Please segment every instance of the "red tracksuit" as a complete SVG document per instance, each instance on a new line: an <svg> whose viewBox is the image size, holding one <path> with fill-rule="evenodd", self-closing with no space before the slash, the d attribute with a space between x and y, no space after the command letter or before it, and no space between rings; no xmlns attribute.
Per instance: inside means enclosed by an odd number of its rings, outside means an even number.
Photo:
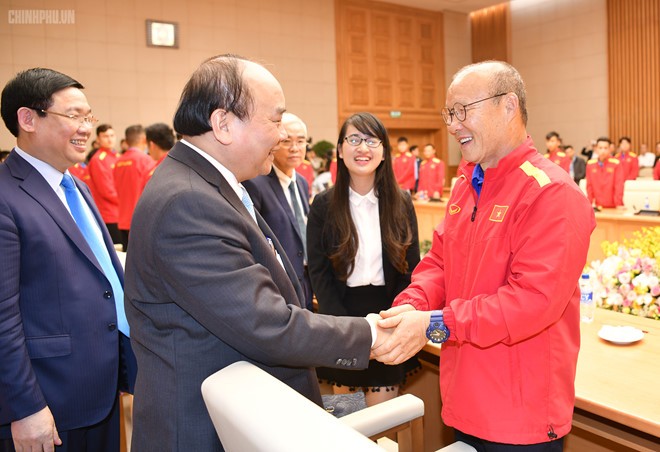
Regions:
<svg viewBox="0 0 660 452"><path fill-rule="evenodd" d="M313 168L311 163L307 160L303 160L299 166L294 170L299 174L308 182L309 192L308 196L311 196L311 189L313 181L315 176Z"/></svg>
<svg viewBox="0 0 660 452"><path fill-rule="evenodd" d="M444 162L437 158L432 158L421 163L419 170L419 181L417 191L420 192L426 192L429 198L434 196L437 191L440 197L442 196L445 182L445 167Z"/></svg>
<svg viewBox="0 0 660 452"><path fill-rule="evenodd" d="M144 175L142 182L142 191L143 191L151 177L152 177L156 169L163 161L167 156L167 154L164 154L164 155L160 157L158 161L152 163L152 165L149 170Z"/></svg>
<svg viewBox="0 0 660 452"><path fill-rule="evenodd" d="M118 159L115 165L114 172L114 180L118 201L118 228L121 230L130 230L130 225L134 209L141 194L144 186L144 178L146 173L148 173L154 164L153 160L146 154L142 151L136 148L128 148Z"/></svg>
<svg viewBox="0 0 660 452"><path fill-rule="evenodd" d="M84 182L88 185L90 184L90 179L89 170L87 164L83 163L77 163L68 169L71 175L76 177Z"/></svg>
<svg viewBox="0 0 660 452"><path fill-rule="evenodd" d="M393 169L397 182L402 189L412 191L415 186L415 162L416 158L409 152L405 152L396 157L393 162Z"/></svg>
<svg viewBox="0 0 660 452"><path fill-rule="evenodd" d="M639 162L638 157L636 153L632 152L625 153L619 152L614 158L618 159L622 167L624 178L624 180L634 180L638 177L639 173Z"/></svg>
<svg viewBox="0 0 660 452"><path fill-rule="evenodd" d="M410 303L419 310L442 310L451 337L442 346L440 358L440 380L443 423L480 438L503 443L534 444L565 436L571 428L574 402L574 382L580 338L578 280L586 260L591 231L595 228L594 212L583 194L567 173L537 152L530 138L498 162L498 167L486 169L480 198L470 183L474 163L459 167L459 177L450 197L445 220L436 229L431 250L414 270L411 285L395 299L394 305Z"/></svg>
<svg viewBox="0 0 660 452"><path fill-rule="evenodd" d="M623 195L625 179L623 170L618 159L613 158L609 158L601 164L598 159L593 159L588 161L586 167L587 194L589 201L600 207L615 207L623 205Z"/></svg>
<svg viewBox="0 0 660 452"><path fill-rule="evenodd" d="M563 168L566 172L570 172L570 168L571 158L562 151L557 150L546 154L545 153L545 157L549 159L556 164Z"/></svg>
<svg viewBox="0 0 660 452"><path fill-rule="evenodd" d="M93 156L88 165L89 173L91 178L89 186L93 197L103 219L106 224L116 224L118 221L118 205L117 194L114 182L113 169L118 158L115 151L101 147Z"/></svg>

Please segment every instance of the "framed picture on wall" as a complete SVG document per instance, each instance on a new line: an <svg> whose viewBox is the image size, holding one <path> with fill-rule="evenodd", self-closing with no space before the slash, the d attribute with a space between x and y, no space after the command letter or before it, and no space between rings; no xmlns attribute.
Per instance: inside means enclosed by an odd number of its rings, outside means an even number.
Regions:
<svg viewBox="0 0 660 452"><path fill-rule="evenodd" d="M151 20L146 20L147 46L152 47L179 48L179 42L178 23L174 22L167 22Z"/></svg>

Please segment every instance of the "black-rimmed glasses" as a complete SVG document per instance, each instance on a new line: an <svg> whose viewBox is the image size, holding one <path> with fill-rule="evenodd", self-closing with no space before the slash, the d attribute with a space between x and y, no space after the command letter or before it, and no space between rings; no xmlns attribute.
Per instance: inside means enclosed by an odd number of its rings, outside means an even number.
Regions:
<svg viewBox="0 0 660 452"><path fill-rule="evenodd" d="M95 117L93 115L83 116L71 114L65 114L51 111L42 109L35 108L29 107L32 109L47 114L51 114L63 117L65 117L78 122L81 125L86 124L92 126L96 124L99 120Z"/></svg>
<svg viewBox="0 0 660 452"><path fill-rule="evenodd" d="M447 126L450 126L454 117L461 122L465 120L468 108L476 104L508 94L504 92L482 99L475 101L465 105L459 103L455 103L451 109L444 107L441 112L443 119Z"/></svg>
<svg viewBox="0 0 660 452"><path fill-rule="evenodd" d="M377 148L381 144L381 140L373 137L363 138L356 134L345 137L345 141L352 146L357 147L364 141L368 147L373 148Z"/></svg>

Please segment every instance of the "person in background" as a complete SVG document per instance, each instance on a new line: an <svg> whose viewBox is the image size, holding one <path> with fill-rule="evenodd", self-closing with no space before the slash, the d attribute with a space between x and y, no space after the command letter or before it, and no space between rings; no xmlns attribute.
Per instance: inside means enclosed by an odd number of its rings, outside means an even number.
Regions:
<svg viewBox="0 0 660 452"><path fill-rule="evenodd" d="M561 146L561 139L558 133L554 131L550 131L546 136L546 142L547 152L544 156L549 159L554 163L558 165L567 172L569 172L570 158L562 151Z"/></svg>
<svg viewBox="0 0 660 452"><path fill-rule="evenodd" d="M618 159L611 157L611 141L606 137L597 138L596 157L588 162L586 166L587 196L594 207L600 208L623 207L623 195L625 178L622 167Z"/></svg>
<svg viewBox="0 0 660 452"><path fill-rule="evenodd" d="M334 156L334 151L329 151L324 162L325 167L323 171L316 177L313 183L312 190L312 196L314 197L320 193L321 193L329 188L333 185L332 179L332 175L330 171L330 167Z"/></svg>
<svg viewBox="0 0 660 452"><path fill-rule="evenodd" d="M312 193L311 188L315 176L315 172L311 162L305 159L306 151L304 151L299 164L295 169L298 174L307 181L309 192L308 190L307 198L309 199ZM306 142L305 147L307 148L308 144Z"/></svg>
<svg viewBox="0 0 660 452"><path fill-rule="evenodd" d="M250 361L317 404L322 403L314 367L367 368L371 347L380 344L388 332L376 329L373 318L337 318L312 313L305 308L304 295L293 268L276 236L254 207L241 182L271 172L274 146L287 137L280 120L286 107L282 87L272 74L262 66L233 55L222 55L205 60L186 83L174 117L173 128L183 135L148 182L134 213L126 265L126 308L132 331L131 339L139 362L134 402L132 449L138 451L223 451L199 389L204 379L223 368L241 360Z"/></svg>
<svg viewBox="0 0 660 452"><path fill-rule="evenodd" d="M417 145L412 145L410 148L410 152L415 159L414 170L414 176L415 182L414 187L411 193L416 193L418 189L419 179L419 168L421 164L422 160L419 154L419 149Z"/></svg>
<svg viewBox="0 0 660 452"><path fill-rule="evenodd" d="M7 159L10 154L11 151L1 150L0 153L0 163L2 163Z"/></svg>
<svg viewBox="0 0 660 452"><path fill-rule="evenodd" d="M284 249L295 270L297 278L304 291L306 308L312 311L313 296L307 268L306 238L307 218L310 208L308 198L310 191L306 180L296 171L304 157L307 140L307 129L305 123L297 116L287 112L282 115L282 124L287 135L273 150L274 159L272 169L268 175L261 175L243 183L253 201L255 209L259 212L272 230Z"/></svg>
<svg viewBox="0 0 660 452"><path fill-rule="evenodd" d="M96 121L79 82L62 73L47 68L34 68L21 72L8 82L2 91L1 106L3 122L16 138L16 146L5 163L0 168L0 296L0 451L83 451L120 452L119 391L130 391L135 373L126 320L123 314L123 272L107 230L86 185L72 178L67 168L84 161L87 143Z"/></svg>
<svg viewBox="0 0 660 452"><path fill-rule="evenodd" d="M451 80L442 114L450 134L458 141L463 159L444 221L435 230L431 249L414 271L411 285L400 294L378 324L396 329L393 335L373 352L377 359L396 364L422 348L429 339L442 345L440 353L440 387L443 423L455 428L456 438L482 451L560 451L573 423L574 386L580 338L578 279L584 267L595 220L593 210L568 173L539 154L526 130L527 117L525 85L517 70L505 62L489 61L463 67Z"/></svg>
<svg viewBox="0 0 660 452"><path fill-rule="evenodd" d="M117 194L114 181L113 171L118 157L117 152L114 148L116 138L114 130L110 124L100 124L96 130L99 148L90 159L88 165L88 169L90 177L88 185L114 243L121 244L121 235L118 228L118 220L119 214Z"/></svg>
<svg viewBox="0 0 660 452"><path fill-rule="evenodd" d="M146 143L146 134L142 125L131 125L125 131L125 139L128 147L118 158L113 171L113 176L118 202L118 226L121 236L121 243L125 253L128 249L128 240L133 212L143 189L144 179L153 165L152 159L145 153Z"/></svg>
<svg viewBox="0 0 660 452"><path fill-rule="evenodd" d="M424 160L420 168L419 194L419 198L428 199L434 199L438 200L442 198L445 181L445 164L437 156L435 148L430 142L424 148L423 152Z"/></svg>
<svg viewBox="0 0 660 452"><path fill-rule="evenodd" d="M409 145L406 137L399 137L397 144L397 153L394 157L393 166L393 170L399 187L411 193L414 189L415 185L415 163L416 159L409 150Z"/></svg>
<svg viewBox="0 0 660 452"><path fill-rule="evenodd" d="M596 144L596 140L591 139L593 140L590 141L589 147L586 146L582 148L581 153L582 157L583 155L587 161L591 160L592 158L595 154Z"/></svg>
<svg viewBox="0 0 660 452"><path fill-rule="evenodd" d="M165 123L156 123L149 126L145 129L148 153L151 158L154 162L149 170L144 176L142 183L142 191L144 188L156 169L163 161L167 156L170 149L174 146L175 138L173 129Z"/></svg>
<svg viewBox="0 0 660 452"><path fill-rule="evenodd" d="M639 162L637 154L631 151L631 141L629 137L623 137L619 139L618 148L618 152L615 157L615 158L619 160L624 176L624 180L635 180L639 174Z"/></svg>
<svg viewBox="0 0 660 452"><path fill-rule="evenodd" d="M311 163L312 167L314 171L314 176L318 175L324 168L325 163L323 159L318 156L312 146L308 144L306 154L306 160Z"/></svg>
<svg viewBox="0 0 660 452"><path fill-rule="evenodd" d="M310 211L307 233L310 277L320 313L325 314L360 317L390 307L393 299L410 281L410 275L420 259L416 217L410 195L398 188L392 168L391 147L385 127L376 117L369 113L357 113L348 118L341 128L337 144L338 160L337 184L315 198ZM389 367L372 359L367 370L359 372L324 368L316 369L319 377L332 383L335 394L349 392L358 388L365 391L366 403L370 406L395 397L408 369L414 362Z"/></svg>
<svg viewBox="0 0 660 452"><path fill-rule="evenodd" d="M574 180L578 185L580 180L584 178L586 174L586 161L576 154L575 150L572 145L565 145L564 148L564 152L570 158L569 174Z"/></svg>
<svg viewBox="0 0 660 452"><path fill-rule="evenodd" d="M642 168L653 168L655 164L656 155L649 148L646 144L640 144L640 150L638 159L639 167Z"/></svg>

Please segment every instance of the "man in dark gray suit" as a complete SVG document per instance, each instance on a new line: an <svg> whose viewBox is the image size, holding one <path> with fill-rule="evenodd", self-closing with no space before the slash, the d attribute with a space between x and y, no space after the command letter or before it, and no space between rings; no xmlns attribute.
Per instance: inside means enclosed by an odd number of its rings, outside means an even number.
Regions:
<svg viewBox="0 0 660 452"><path fill-rule="evenodd" d="M303 287L306 307L311 311L313 298L310 279L307 271L306 246L306 230L307 216L310 208L308 199L309 191L308 181L294 170L304 160L307 141L307 127L298 116L287 112L283 114L282 123L287 137L278 144L273 152L274 160L272 169L268 175L259 176L243 183L256 208L273 231L294 268L299 282Z"/></svg>
<svg viewBox="0 0 660 452"><path fill-rule="evenodd" d="M138 204L133 217L126 270L126 308L139 371L135 390L133 448L140 451L214 451L223 450L203 403L200 386L204 378L238 360L251 361L320 405L321 399L313 367L323 366L365 369L376 337L375 324L362 318L345 318L317 315L304 308L303 292L294 270L270 228L255 210L240 182L271 171L273 148L286 136L280 120L285 109L283 90L271 73L258 64L234 56L226 55L208 59L197 69L185 87L174 120L175 130L183 135L154 174ZM385 335L378 331L378 346Z"/></svg>

